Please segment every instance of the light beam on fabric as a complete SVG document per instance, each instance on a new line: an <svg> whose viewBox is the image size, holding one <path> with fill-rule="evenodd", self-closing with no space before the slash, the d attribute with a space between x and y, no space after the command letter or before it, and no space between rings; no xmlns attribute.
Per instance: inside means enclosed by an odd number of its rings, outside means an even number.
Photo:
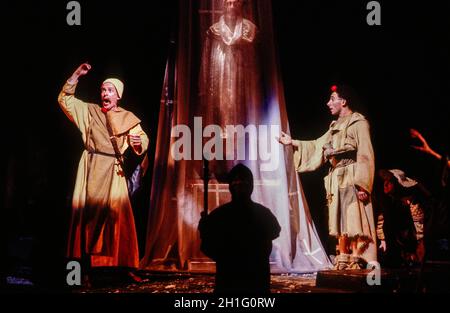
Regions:
<svg viewBox="0 0 450 313"><path fill-rule="evenodd" d="M281 130L289 132L283 89L274 41L271 0L246 1L242 16L238 17L233 31L225 21L222 6L223 0L179 1L179 15L175 50L167 65L160 110L145 257L141 261L141 268L160 270L190 270L192 262L208 261L200 251L200 241L197 226L203 206L202 153L207 150L216 155L223 150L223 160L212 160L210 168L213 175L210 180L208 205L211 210L231 199L225 179L228 170L238 163L244 163L252 170L255 180L255 185L252 199L271 209L282 228L280 237L274 240L271 258L272 270L279 272L312 272L332 266L318 237L304 196L299 178L294 169L292 153L277 142L275 138ZM181 144L180 138L174 135L181 125L190 131L189 143ZM171 149L176 145L182 146L184 156L190 155L193 160L175 159ZM239 151L245 151L244 160L236 160ZM227 160L225 153L233 153L235 160ZM205 136L205 127L216 125ZM229 132L229 125L234 126L235 133ZM200 117L203 129L197 126ZM227 151L233 146L234 151Z"/></svg>

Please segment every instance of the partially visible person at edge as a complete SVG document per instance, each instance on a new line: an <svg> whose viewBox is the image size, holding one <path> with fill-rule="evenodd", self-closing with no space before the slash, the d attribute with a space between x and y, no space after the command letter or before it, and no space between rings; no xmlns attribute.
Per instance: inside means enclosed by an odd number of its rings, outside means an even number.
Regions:
<svg viewBox="0 0 450 313"><path fill-rule="evenodd" d="M434 191L433 190L434 204L431 211L426 212L425 237L426 254L425 258L429 259L450 260L450 209L449 205L450 201L450 187L449 180L450 162L448 152L448 143L446 153L439 153L432 149L426 140L420 132L414 129L410 129L411 138L419 141L420 145L412 145L412 148L418 151L431 156L441 163L440 166L439 189ZM441 150L446 151L444 146Z"/></svg>
<svg viewBox="0 0 450 313"><path fill-rule="evenodd" d="M381 178L382 186L382 192L379 192L374 198L374 203L377 213L377 236L380 241L381 265L388 267L402 267L406 265L415 265L422 261L425 253L424 238L424 234L425 212L429 210L431 195L424 186L415 180L408 177L402 170L396 169L387 170L383 169L378 172L378 177Z"/></svg>

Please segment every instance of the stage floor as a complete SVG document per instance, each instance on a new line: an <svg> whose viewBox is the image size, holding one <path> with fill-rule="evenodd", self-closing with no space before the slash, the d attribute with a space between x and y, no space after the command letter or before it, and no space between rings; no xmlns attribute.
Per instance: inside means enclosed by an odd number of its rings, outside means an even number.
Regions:
<svg viewBox="0 0 450 313"><path fill-rule="evenodd" d="M384 269L378 272L378 280L373 276L374 272L367 270L321 271L316 273L298 274L279 274L271 276L271 290L273 294L318 293L383 293L387 294L404 293L426 293L441 292L450 293L450 268L449 263L426 266L422 271L418 268L392 269ZM104 293L111 294L128 294L132 293L143 294L208 294L213 292L214 286L214 274L201 273L140 271L136 274L143 279L140 283L132 280L125 269L120 270L102 269L96 268L91 275L91 284L90 288L80 287L70 287L59 279L55 280L61 283L41 285L28 280L14 279L8 276L5 292L10 293L42 293L50 293L99 294Z"/></svg>
<svg viewBox="0 0 450 313"><path fill-rule="evenodd" d="M373 281L374 277L369 270L323 271L316 273L271 275L271 291L276 294L309 293L385 293L389 294L397 293L434 292L450 292L450 272L447 267L445 269L433 267L428 267L421 272L419 268L381 270L378 284ZM100 272L94 277L92 287L88 289L81 289L72 291L78 293L209 293L213 293L214 283L214 274L204 274L149 272L142 271L138 274L145 280L139 283L127 282L117 279Z"/></svg>
<svg viewBox="0 0 450 313"><path fill-rule="evenodd" d="M212 293L214 288L214 275L210 274L165 273L141 272L138 274L145 279L140 283L125 283L111 281L111 279L100 275L94 280L91 288L77 290L74 292L85 293ZM273 293L289 293L310 292L315 287L316 277L316 273L307 274L272 275L271 280L271 289Z"/></svg>

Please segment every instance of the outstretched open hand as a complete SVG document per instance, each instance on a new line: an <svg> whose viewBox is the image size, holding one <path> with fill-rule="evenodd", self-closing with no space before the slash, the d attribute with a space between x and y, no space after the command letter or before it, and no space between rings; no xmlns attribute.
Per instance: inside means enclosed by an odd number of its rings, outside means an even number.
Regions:
<svg viewBox="0 0 450 313"><path fill-rule="evenodd" d="M430 147L425 139L422 135L421 133L414 129L410 129L410 134L411 138L416 139L417 139L420 141L421 145L419 146L412 145L411 147L416 150L430 154L433 154L433 150Z"/></svg>
<svg viewBox="0 0 450 313"><path fill-rule="evenodd" d="M281 132L281 137L276 137L277 141L286 146L288 145L292 145L292 140L291 136L283 132Z"/></svg>

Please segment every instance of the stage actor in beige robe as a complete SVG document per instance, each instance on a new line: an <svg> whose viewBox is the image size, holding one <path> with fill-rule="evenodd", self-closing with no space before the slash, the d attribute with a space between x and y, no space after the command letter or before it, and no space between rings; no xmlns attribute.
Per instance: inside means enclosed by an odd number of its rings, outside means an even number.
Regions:
<svg viewBox="0 0 450 313"><path fill-rule="evenodd" d="M363 115L352 111L350 107L350 88L346 86L333 86L330 100L327 104L332 114L339 118L332 122L328 131L319 139L311 141L304 141L294 140L288 135L283 132L279 143L293 146L295 169L300 173L314 171L327 162L330 164L328 175L324 178L325 187L329 212L329 234L339 239L339 254L336 259L336 269L357 269L364 268L367 262L376 261L376 229L374 223L373 211L370 197L372 192L374 173L374 154L370 137L369 124Z"/></svg>
<svg viewBox="0 0 450 313"><path fill-rule="evenodd" d="M78 169L73 197L73 205L67 253L68 258L88 259L89 267L106 266L137 268L139 259L137 238L133 214L128 192L126 179L124 175L122 154L130 146L137 155L145 154L148 144L148 138L140 125L140 120L132 113L118 106L117 102L122 97L123 83L117 79L106 79L101 88L102 106L81 101L74 96L78 78L86 74L90 70L91 66L85 63L80 66L66 83L59 94L58 101L60 106L71 122L77 126L81 134L85 149L82 154ZM111 138L115 141L114 145Z"/></svg>

